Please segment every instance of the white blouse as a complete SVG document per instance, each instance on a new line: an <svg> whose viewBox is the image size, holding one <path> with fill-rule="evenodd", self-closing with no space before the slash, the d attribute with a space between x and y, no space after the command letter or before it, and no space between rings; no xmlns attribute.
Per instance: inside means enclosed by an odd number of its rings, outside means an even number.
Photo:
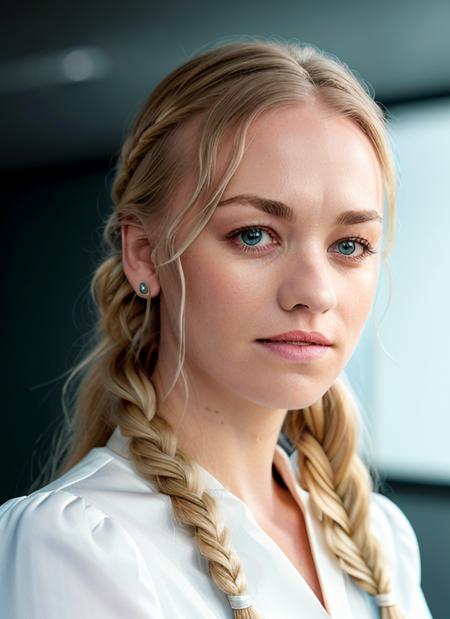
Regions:
<svg viewBox="0 0 450 619"><path fill-rule="evenodd" d="M190 529L175 523L169 496L156 492L153 486L136 474L128 457L128 440L117 427L105 446L93 449L72 469L56 480L29 495L10 499L0 507L0 618L6 619L230 619L233 615L229 600L215 585L208 573L208 562L198 551ZM274 456L274 464L303 513L316 569L323 593L326 610L298 571L280 548L260 526L245 503L230 492L204 468L199 467L207 489L218 501L224 525L230 530L233 545L242 563L248 582L248 593L264 619L379 619L379 610L373 598L355 585L326 547L320 524L312 516L308 493L298 483L295 449L290 456L277 444ZM406 516L392 501L380 494L372 493L373 532L383 541L392 572L393 591L407 619L432 619L420 585L420 554L416 536Z"/></svg>

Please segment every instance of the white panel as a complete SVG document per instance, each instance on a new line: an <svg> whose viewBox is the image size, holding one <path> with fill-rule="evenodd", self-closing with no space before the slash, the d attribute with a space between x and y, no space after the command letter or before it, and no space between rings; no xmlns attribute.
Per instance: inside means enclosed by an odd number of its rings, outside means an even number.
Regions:
<svg viewBox="0 0 450 619"><path fill-rule="evenodd" d="M377 467L396 478L450 482L450 179L450 99L443 99L432 102L399 106L391 110L394 115L390 130L399 173L399 187L396 237L390 261L393 277L391 302L386 309L388 285L385 269L381 269L379 288L374 308L374 318L379 324L380 342L373 337L371 366L372 426L374 430L374 449Z"/></svg>

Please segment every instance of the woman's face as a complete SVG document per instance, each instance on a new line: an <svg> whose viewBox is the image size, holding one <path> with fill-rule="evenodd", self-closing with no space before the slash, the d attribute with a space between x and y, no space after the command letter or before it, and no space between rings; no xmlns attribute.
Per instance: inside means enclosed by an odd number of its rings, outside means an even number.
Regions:
<svg viewBox="0 0 450 619"><path fill-rule="evenodd" d="M376 287L380 254L366 252L365 244L381 252L382 224L378 218L355 224L336 223L346 211L373 211L381 217L383 213L382 181L379 166L369 140L355 124L316 105L293 104L262 113L250 127L244 156L222 199L205 228L181 257L186 283L186 345L185 368L194 385L236 404L241 401L266 408L296 409L312 404L322 396L345 366L356 346L371 307ZM293 330L315 331L323 334L332 344L322 357L308 361L292 361L279 356L256 340ZM292 209L293 222L262 212L248 202L238 199L239 194L282 203ZM164 344L174 337L163 312L170 312L172 325L177 324L178 308L167 302L162 314L160 352L178 349ZM162 278L161 285L164 298L164 282Z"/></svg>

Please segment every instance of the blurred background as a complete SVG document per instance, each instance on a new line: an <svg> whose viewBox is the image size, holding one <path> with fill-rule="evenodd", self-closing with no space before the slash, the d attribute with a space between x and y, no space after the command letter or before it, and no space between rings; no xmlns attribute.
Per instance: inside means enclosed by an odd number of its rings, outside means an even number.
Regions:
<svg viewBox="0 0 450 619"><path fill-rule="evenodd" d="M398 169L399 187L396 241L391 259L392 295L389 299L388 273L383 269L374 309L346 374L359 399L371 444L371 455L383 481L382 491L400 506L416 530L422 557L422 586L434 619L449 617L448 575L450 570L450 405L446 390L450 382L450 288L448 238L450 227L450 4L447 0L376 2L350 0L313 2L175 2L49 2L44 0L5 5L0 24L0 166L3 224L3 393L0 503L26 493L39 472L62 414L60 399L63 376L80 354L93 323L87 287L100 256L101 225L111 206L110 191L116 157L133 117L154 86L173 68L211 45L248 36L272 37L312 44L338 56L366 83L389 116L389 133Z"/></svg>

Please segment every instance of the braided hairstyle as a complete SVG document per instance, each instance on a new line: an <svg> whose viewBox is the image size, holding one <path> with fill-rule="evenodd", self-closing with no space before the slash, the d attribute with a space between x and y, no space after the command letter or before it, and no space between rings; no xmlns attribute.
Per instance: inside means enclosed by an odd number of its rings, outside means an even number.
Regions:
<svg viewBox="0 0 450 619"><path fill-rule="evenodd" d="M161 493L168 495L177 521L191 529L200 554L208 560L209 572L216 586L226 595L246 595L247 580L227 528L222 525L217 501L203 488L196 462L178 447L173 427L158 413L155 389L150 379L157 358L160 311L159 297L139 298L128 281L122 267L121 225L126 218L137 216L150 221L158 235L150 256L157 269L164 265L174 268L181 288L179 323L179 361L173 384L183 374L185 286L179 257L206 225L243 155L247 129L256 116L266 110L291 103L316 101L355 122L371 142L381 169L389 216L385 257L389 254L393 238L396 187L395 170L388 143L384 115L367 88L342 61L314 47L274 40L254 38L223 44L199 54L174 70L156 86L139 112L121 150L112 191L114 208L104 228L107 254L92 278L91 292L98 310L96 337L89 353L73 370L63 389L63 399L73 379L78 378L71 414L66 414L67 438L63 444L62 461L54 477L66 472L94 447L104 445L116 424L129 439L130 458L135 470ZM316 518L320 521L328 547L355 583L370 595L389 594L391 589L390 571L380 543L370 530L370 495L374 487L369 472L357 453L358 414L348 389L338 378L320 400L303 409L287 411L282 430L297 450L301 485L309 493ZM185 208L170 221L170 197L182 181L189 166L197 165L197 186ZM228 167L214 185L217 152L226 133L235 137ZM176 232L191 210L195 222L181 247L175 245ZM251 607L233 610L235 619L260 619L264 610ZM397 604L380 607L381 619L404 619ZM186 126L196 124L195 138L186 144L179 137ZM201 196L202 210L198 213L192 208Z"/></svg>

